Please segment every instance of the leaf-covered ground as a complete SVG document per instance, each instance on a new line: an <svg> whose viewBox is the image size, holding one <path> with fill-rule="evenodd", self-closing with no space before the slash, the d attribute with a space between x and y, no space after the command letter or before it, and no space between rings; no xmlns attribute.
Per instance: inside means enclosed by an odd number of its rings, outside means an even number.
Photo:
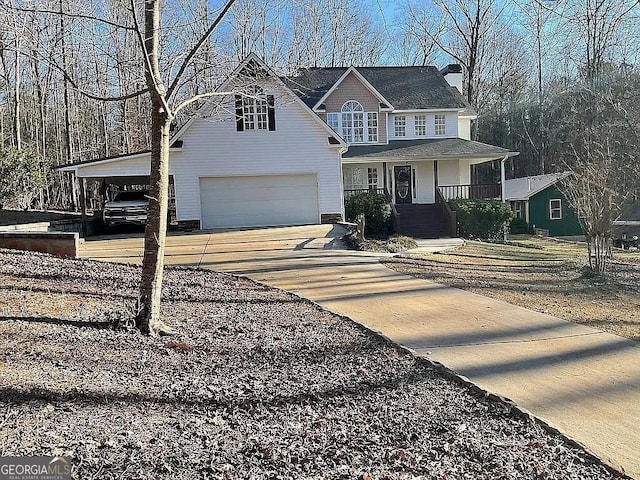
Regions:
<svg viewBox="0 0 640 480"><path fill-rule="evenodd" d="M350 321L327 312L300 298L244 279L193 269L167 269L163 315L181 334L170 338L151 338L111 325L128 319L132 312L139 270L135 267L78 260L63 260L43 255L0 250L0 455L71 455L76 479L237 479L256 478L355 479L369 474L373 479L603 479L616 477L582 451L518 415L507 404L486 398Z"/></svg>
<svg viewBox="0 0 640 480"><path fill-rule="evenodd" d="M640 285L640 253L616 251L607 278L590 278L584 275L584 268L587 262L586 247L582 244L533 237L508 245L471 241L456 249L439 253L382 260L385 265L397 271L498 299L517 305L590 326L635 340L640 340L640 297L637 292Z"/></svg>

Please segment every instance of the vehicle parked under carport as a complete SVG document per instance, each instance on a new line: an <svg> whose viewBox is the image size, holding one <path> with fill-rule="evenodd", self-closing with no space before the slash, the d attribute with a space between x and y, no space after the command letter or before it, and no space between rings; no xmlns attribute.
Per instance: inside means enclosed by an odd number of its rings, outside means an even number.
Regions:
<svg viewBox="0 0 640 480"><path fill-rule="evenodd" d="M148 198L148 191L144 190L137 190L133 191L121 191L116 194L113 200L105 204L103 214L103 220L106 226L110 226L127 224L140 225L146 224L149 199Z"/></svg>

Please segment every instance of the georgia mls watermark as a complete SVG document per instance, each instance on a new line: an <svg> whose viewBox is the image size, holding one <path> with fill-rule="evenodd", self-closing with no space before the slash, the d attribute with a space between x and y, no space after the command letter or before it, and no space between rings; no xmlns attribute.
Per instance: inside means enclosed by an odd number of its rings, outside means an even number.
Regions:
<svg viewBox="0 0 640 480"><path fill-rule="evenodd" d="M68 457L0 457L0 480L72 480L71 473L71 465Z"/></svg>

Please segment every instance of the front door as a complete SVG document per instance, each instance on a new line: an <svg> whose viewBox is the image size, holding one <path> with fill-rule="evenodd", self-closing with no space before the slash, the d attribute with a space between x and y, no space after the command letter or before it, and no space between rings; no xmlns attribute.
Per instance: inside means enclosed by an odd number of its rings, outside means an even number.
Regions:
<svg viewBox="0 0 640 480"><path fill-rule="evenodd" d="M412 197L411 178L412 166L394 166L395 188L395 204L401 204L412 203Z"/></svg>

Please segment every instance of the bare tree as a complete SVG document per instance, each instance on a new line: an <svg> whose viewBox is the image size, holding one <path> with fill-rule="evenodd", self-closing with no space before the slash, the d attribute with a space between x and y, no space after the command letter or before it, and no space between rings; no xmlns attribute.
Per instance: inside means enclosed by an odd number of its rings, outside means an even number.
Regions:
<svg viewBox="0 0 640 480"><path fill-rule="evenodd" d="M288 64L292 67L304 66L311 67L329 67L355 65L372 65L378 62L385 48L382 32L371 16L363 0L294 0L291 9L291 27L293 32Z"/></svg>
<svg viewBox="0 0 640 480"><path fill-rule="evenodd" d="M436 8L433 4L427 4L419 7L410 1L405 3L401 20L402 38L401 51L402 59L401 63L412 65L428 65L433 63L438 52L438 43L433 39L441 37L444 32L445 26L445 22L440 10Z"/></svg>
<svg viewBox="0 0 640 480"><path fill-rule="evenodd" d="M551 7L541 0L537 0L539 4L545 8L552 9L554 13L564 20L564 36L573 47L568 49L574 54L574 61L584 77L591 80L596 78L608 64L624 62L624 48L629 45L629 29L637 28L640 0L590 0L562 1Z"/></svg>
<svg viewBox="0 0 640 480"><path fill-rule="evenodd" d="M152 334L165 334L172 333L173 329L162 321L160 313L168 207L169 166L169 144L171 123L180 110L197 99L192 98L175 105L170 104L182 77L194 56L211 35L213 31L233 4L235 0L229 0L195 45L188 52L169 85L165 85L160 65L160 0L146 0L144 12L144 32L138 27L134 0L131 0L131 8L144 57L144 67L146 83L151 97L152 106L150 192L148 221L145 229L144 250L138 309L136 324L141 331Z"/></svg>
<svg viewBox="0 0 640 480"><path fill-rule="evenodd" d="M426 28L422 29L421 36L428 37L446 54L463 66L465 73L465 95L470 104L474 106L478 105L478 94L480 79L480 71L487 56L492 52L486 47L492 29L498 28L507 4L498 0L456 0L452 2L445 0L434 0L433 4L436 8L442 20L442 27L432 30L429 24L425 24ZM419 27L419 20L423 14L424 8L424 3L411 1L407 6L409 16ZM423 15L429 15L428 11Z"/></svg>
<svg viewBox="0 0 640 480"><path fill-rule="evenodd" d="M138 12L136 0L113 0L112 9L121 11L124 7L129 15L105 15L109 9L103 8L88 12L81 4L69 9L64 0L58 0L58 4L37 10L27 3L24 7L10 6L8 11L17 16L25 13L43 15L50 20L58 18L61 32L60 42L62 50L59 56L50 47L40 51L47 62L61 74L70 91L87 99L100 102L121 102L148 94L151 107L151 150L149 211L144 242L144 253L136 321L136 326L143 332L153 334L171 333L172 329L161 320L160 304L164 265L164 253L167 225L169 176L168 171L170 126L177 114L184 108L217 92L203 93L187 99L182 91L184 77L192 74L194 60L235 0L230 0L221 8L190 48L167 41L167 27L162 25L161 0L145 0L143 10ZM98 87L95 76L96 68L83 68L79 61L69 66L66 37L67 21L96 23L106 32L99 47L109 60L107 67L123 63L132 70L131 78L143 78L147 88L104 95L97 90L118 91L117 85L110 87ZM122 35L126 38L132 32L138 48L118 58L116 37ZM74 38L78 41L96 41L92 29L84 28ZM175 50L182 51L177 57L167 58ZM70 107L70 98L65 95L64 104ZM72 130L66 118L67 131Z"/></svg>
<svg viewBox="0 0 640 480"><path fill-rule="evenodd" d="M607 81L596 85L588 81L571 89L554 100L557 111L552 113L561 117L554 132L554 148L560 164L572 173L564 182L564 193L576 212L585 232L587 241L590 267L595 272L602 273L606 271L613 231L613 223L620 215L628 200L638 193L640 186L640 171L637 139L640 133L636 120L640 110L640 91L638 87L638 76L634 74L607 75Z"/></svg>

